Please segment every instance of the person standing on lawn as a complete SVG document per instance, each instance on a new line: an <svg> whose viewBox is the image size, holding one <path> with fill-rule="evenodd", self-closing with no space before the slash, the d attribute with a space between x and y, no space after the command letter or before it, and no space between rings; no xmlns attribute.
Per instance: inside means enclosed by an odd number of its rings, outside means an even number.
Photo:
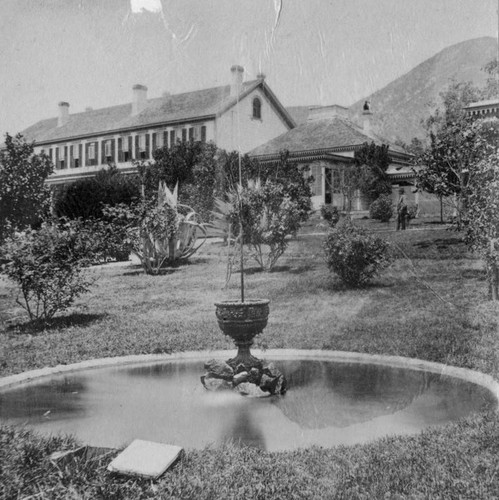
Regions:
<svg viewBox="0 0 499 500"><path fill-rule="evenodd" d="M406 222L408 210L405 193L404 188L399 188L399 199L397 205L397 225L396 229L397 231L401 229L404 230L406 229Z"/></svg>

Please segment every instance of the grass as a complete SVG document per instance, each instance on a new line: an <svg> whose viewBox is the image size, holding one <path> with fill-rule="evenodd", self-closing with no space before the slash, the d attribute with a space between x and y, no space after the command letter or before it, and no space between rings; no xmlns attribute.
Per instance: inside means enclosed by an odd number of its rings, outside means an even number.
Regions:
<svg viewBox="0 0 499 500"><path fill-rule="evenodd" d="M15 498L46 491L41 498L441 498L499 498L497 448L499 423L495 414L483 414L411 437L392 437L361 446L326 449L314 448L285 453L272 453L230 446L199 451L188 450L181 462L159 482L133 481L109 476L99 462L75 463L60 472L48 463L48 452L72 445L66 438L43 438L23 429L0 428L0 484L5 484L4 498ZM480 263L467 254L457 233L430 228L394 233L379 223L374 229L395 244L400 259L370 286L361 290L348 290L328 273L322 256L321 227L293 240L275 272L262 274L251 263L246 276L247 296L271 298L271 314L268 327L258 340L259 347L329 349L409 356L477 369L499 378L498 306L486 301L486 287ZM20 322L9 325L6 320L21 314L10 296L9 284L0 282L0 313L4 319L4 330L0 337L0 375L99 357L187 350L233 348L216 326L213 303L217 300L238 297L238 273L234 274L228 289L224 290L225 261L220 245L213 241L189 262L160 277L145 276L137 265L106 265L90 270L98 278L91 293L81 298L72 311L43 331L35 324Z"/></svg>

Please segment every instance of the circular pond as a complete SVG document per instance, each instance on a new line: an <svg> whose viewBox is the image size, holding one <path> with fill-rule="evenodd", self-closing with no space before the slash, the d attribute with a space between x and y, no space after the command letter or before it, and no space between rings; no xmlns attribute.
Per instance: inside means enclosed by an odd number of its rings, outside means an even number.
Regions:
<svg viewBox="0 0 499 500"><path fill-rule="evenodd" d="M204 359L186 359L113 366L76 371L51 376L0 391L0 421L27 425L45 433L71 433L89 445L119 447L137 438L175 444L189 448L198 448L231 440L268 450L286 450L313 445L330 446L365 442L386 435L415 433L429 426L445 424L477 411L497 407L495 395L482 385L432 372L384 365L343 361L331 359L302 359L291 356L272 360L288 379L288 392L283 396L254 399L230 392L207 392L200 383Z"/></svg>

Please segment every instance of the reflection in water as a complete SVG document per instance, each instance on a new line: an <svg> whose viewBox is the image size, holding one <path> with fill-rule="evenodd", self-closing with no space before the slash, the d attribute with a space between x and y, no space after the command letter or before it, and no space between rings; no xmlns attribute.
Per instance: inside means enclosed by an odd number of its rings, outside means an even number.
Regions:
<svg viewBox="0 0 499 500"><path fill-rule="evenodd" d="M232 425L229 426L228 432L224 431L221 441L230 441L248 446L262 449L266 449L264 436L259 424L252 422L251 413L247 407L247 405L241 405L233 415Z"/></svg>
<svg viewBox="0 0 499 500"><path fill-rule="evenodd" d="M291 360L275 362L290 382L286 396L250 400L232 392L208 392L202 386L198 377L204 372L203 361L185 361L96 369L48 378L0 393L0 421L27 424L43 432L62 432L74 434L87 444L114 447L123 446L136 438L175 444L188 448L202 448L207 445L230 440L269 450L282 450L314 445L328 446L365 442L384 435L414 433L430 425L442 424L496 404L491 394L481 387L435 374L373 365L337 363L326 361Z"/></svg>
<svg viewBox="0 0 499 500"><path fill-rule="evenodd" d="M329 427L345 427L399 411L410 405L414 399L429 389L431 382L439 379L438 375L425 372L392 368L374 365L332 363L325 361L297 361L293 366L291 372L287 375L290 387L294 389L285 397L273 401L288 418L297 423L303 428L315 429Z"/></svg>

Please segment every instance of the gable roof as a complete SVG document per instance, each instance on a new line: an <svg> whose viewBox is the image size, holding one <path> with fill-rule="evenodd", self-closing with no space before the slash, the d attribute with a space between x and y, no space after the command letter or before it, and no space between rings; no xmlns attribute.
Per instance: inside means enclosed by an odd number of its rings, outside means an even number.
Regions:
<svg viewBox="0 0 499 500"><path fill-rule="evenodd" d="M333 117L307 121L247 153L253 157L264 157L278 154L282 150L287 150L291 153L302 153L319 150L326 151L343 151L351 150L367 142L374 142L379 145L384 144L389 145L392 152L404 154L405 153L401 148L390 143L373 132L367 132L346 118L338 116Z"/></svg>
<svg viewBox="0 0 499 500"><path fill-rule="evenodd" d="M40 121L21 132L28 142L34 141L38 144L75 139L113 133L117 133L162 125L168 125L217 117L228 110L254 90L259 87L270 100L284 121L291 127L295 125L291 117L262 79L242 83L240 96L230 97L230 85L221 86L207 89L149 99L144 110L133 116L131 103L71 114L66 125L57 127L58 119L52 118Z"/></svg>

